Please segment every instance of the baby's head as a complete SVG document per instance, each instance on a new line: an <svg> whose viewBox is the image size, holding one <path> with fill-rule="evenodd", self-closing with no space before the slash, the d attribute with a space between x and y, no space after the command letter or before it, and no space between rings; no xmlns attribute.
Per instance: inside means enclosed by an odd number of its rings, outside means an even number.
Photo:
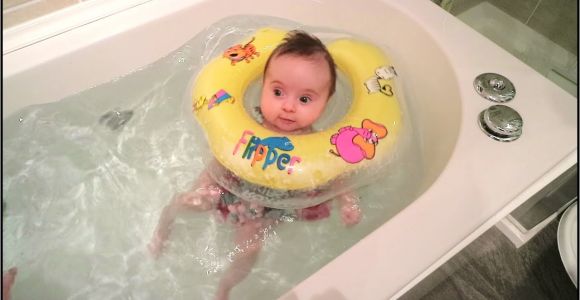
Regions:
<svg viewBox="0 0 580 300"><path fill-rule="evenodd" d="M265 66L260 106L265 126L278 132L285 133L301 133L310 129L312 124L320 117L329 99L335 91L336 79L335 64L330 54L322 42L317 38L302 31L291 31L280 45L274 49Z"/></svg>

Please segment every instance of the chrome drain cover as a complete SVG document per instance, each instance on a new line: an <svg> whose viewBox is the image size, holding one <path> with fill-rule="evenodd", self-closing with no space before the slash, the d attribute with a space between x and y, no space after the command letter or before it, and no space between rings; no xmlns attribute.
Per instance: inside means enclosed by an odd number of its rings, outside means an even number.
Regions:
<svg viewBox="0 0 580 300"><path fill-rule="evenodd" d="M485 73L476 77L474 81L474 87L478 94L482 96L482 97L491 101L501 103L509 101L514 98L516 93L515 88L511 81L505 77L499 74L491 73Z"/></svg>
<svg viewBox="0 0 580 300"><path fill-rule="evenodd" d="M495 140L506 142L514 141L520 137L522 133L523 121L518 112L508 106L502 105L495 105L486 109L479 114L479 126L488 136Z"/></svg>

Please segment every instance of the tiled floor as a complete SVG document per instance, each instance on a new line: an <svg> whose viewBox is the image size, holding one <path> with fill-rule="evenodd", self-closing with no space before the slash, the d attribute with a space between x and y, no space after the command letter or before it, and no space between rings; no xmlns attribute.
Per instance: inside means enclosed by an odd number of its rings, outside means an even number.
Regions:
<svg viewBox="0 0 580 300"><path fill-rule="evenodd" d="M494 227L488 231L403 296L401 300L427 299L431 300L468 299L472 300L505 299L578 299L578 291L568 276L565 270L559 255L556 236L559 218L553 221L542 231L526 244L518 249L498 230Z"/></svg>

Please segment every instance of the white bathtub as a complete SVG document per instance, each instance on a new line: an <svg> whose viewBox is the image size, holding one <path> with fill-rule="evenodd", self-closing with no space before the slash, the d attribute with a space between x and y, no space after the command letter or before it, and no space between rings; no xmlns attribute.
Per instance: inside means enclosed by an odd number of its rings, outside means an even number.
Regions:
<svg viewBox="0 0 580 300"><path fill-rule="evenodd" d="M114 1L89 2L42 21L5 32L3 59L3 118L28 105L53 101L105 82L156 60L178 47L208 25L228 15L243 14L263 14L291 19L301 23L343 29L387 44L392 50L405 84L404 92L413 102L408 104L418 123L427 175L416 184L420 196L390 220L284 295L281 299L376 299L395 298L403 294L552 180L577 162L577 100L521 62L427 0L404 1L388 0L349 1L345 0L246 1L234 6L231 1L153 0L134 2L130 9L112 7ZM511 143L497 142L484 135L477 124L478 113L494 104L474 93L473 82L475 76L487 72L499 73L511 79L517 90L516 99L506 104L519 112L524 120L523 137ZM45 32L46 28L64 31L56 35Z"/></svg>

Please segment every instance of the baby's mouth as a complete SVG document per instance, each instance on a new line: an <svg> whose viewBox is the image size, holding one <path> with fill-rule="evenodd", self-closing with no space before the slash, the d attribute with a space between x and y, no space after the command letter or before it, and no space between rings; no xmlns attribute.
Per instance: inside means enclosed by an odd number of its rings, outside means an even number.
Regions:
<svg viewBox="0 0 580 300"><path fill-rule="evenodd" d="M282 124L289 125L293 124L296 122L293 120L281 117L278 117L278 118Z"/></svg>

